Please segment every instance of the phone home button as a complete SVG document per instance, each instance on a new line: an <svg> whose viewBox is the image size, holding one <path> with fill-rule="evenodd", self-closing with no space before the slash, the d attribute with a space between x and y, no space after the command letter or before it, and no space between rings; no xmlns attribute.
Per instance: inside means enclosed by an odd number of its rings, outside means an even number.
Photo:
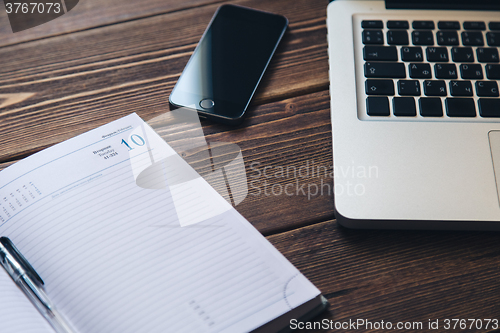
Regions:
<svg viewBox="0 0 500 333"><path fill-rule="evenodd" d="M213 100L208 98L200 101L200 106L204 109L208 109L213 108L214 104L215 104Z"/></svg>

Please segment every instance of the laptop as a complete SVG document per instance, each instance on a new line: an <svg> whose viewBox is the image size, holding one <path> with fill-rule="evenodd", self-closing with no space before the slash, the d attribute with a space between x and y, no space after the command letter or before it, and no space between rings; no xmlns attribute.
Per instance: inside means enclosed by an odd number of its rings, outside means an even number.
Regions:
<svg viewBox="0 0 500 333"><path fill-rule="evenodd" d="M500 230L500 61L500 0L397 0L375 1L337 0L329 4L327 12L331 113L333 139L335 207L339 224L351 228L490 230Z"/></svg>

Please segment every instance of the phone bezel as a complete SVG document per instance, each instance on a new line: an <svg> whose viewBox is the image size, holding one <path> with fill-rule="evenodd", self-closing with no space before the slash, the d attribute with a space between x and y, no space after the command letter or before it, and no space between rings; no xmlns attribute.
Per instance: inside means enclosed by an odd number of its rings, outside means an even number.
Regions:
<svg viewBox="0 0 500 333"><path fill-rule="evenodd" d="M203 109L199 104L200 101L207 98L193 93L197 97L192 100L198 100L198 103L194 103L194 105L184 105L175 102L177 83L174 87L169 97L169 102L174 108L185 107L195 109L201 117L228 124L236 124L240 123L245 115L249 105L269 65L273 56L285 33L288 26L288 20L285 16L242 6L230 4L226 4L221 6L217 9L199 41L194 51L184 69L179 79L181 79L186 69L197 55L201 43L210 29L214 21L222 10L226 9L246 12L246 15L254 15L251 13L270 15L282 21L281 26L282 26L280 34L274 45L272 52L270 52L266 63L262 70L258 79L248 99L240 105L224 100L223 102L237 105L238 108L241 108L241 113L233 117L229 117L209 110ZM221 103L220 99L216 102ZM183 92L179 94L187 94Z"/></svg>

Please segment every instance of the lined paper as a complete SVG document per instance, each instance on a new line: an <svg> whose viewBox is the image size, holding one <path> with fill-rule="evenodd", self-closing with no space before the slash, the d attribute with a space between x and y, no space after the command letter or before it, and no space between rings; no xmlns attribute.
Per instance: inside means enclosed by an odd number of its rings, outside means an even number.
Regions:
<svg viewBox="0 0 500 333"><path fill-rule="evenodd" d="M183 161L138 115L133 114L38 153L0 172L0 235L9 236L45 281L46 291L63 315L81 332L248 332L319 295L319 291L304 277L256 230ZM25 320L23 325L32 325L37 333L48 329L42 317L28 306L12 308L9 303L30 304L12 282L0 275L0 315L14 319L0 322L2 332L24 332L16 327L16 313Z"/></svg>
<svg viewBox="0 0 500 333"><path fill-rule="evenodd" d="M53 333L54 331L51 327L39 313L33 305L12 280L3 267L0 271L0 332L43 333Z"/></svg>

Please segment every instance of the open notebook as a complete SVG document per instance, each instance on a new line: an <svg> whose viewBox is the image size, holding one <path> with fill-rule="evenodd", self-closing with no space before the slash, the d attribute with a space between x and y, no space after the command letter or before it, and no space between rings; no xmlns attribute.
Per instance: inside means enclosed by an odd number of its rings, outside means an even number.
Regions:
<svg viewBox="0 0 500 333"><path fill-rule="evenodd" d="M248 332L262 327L266 331L276 331L288 325L291 318L299 318L323 308L320 292L269 243L266 239L183 161L167 143L136 115L133 114L37 153L0 172L0 235L9 237L37 271L44 281L47 293L59 310L79 332ZM54 332L5 272L0 269L0 332Z"/></svg>

